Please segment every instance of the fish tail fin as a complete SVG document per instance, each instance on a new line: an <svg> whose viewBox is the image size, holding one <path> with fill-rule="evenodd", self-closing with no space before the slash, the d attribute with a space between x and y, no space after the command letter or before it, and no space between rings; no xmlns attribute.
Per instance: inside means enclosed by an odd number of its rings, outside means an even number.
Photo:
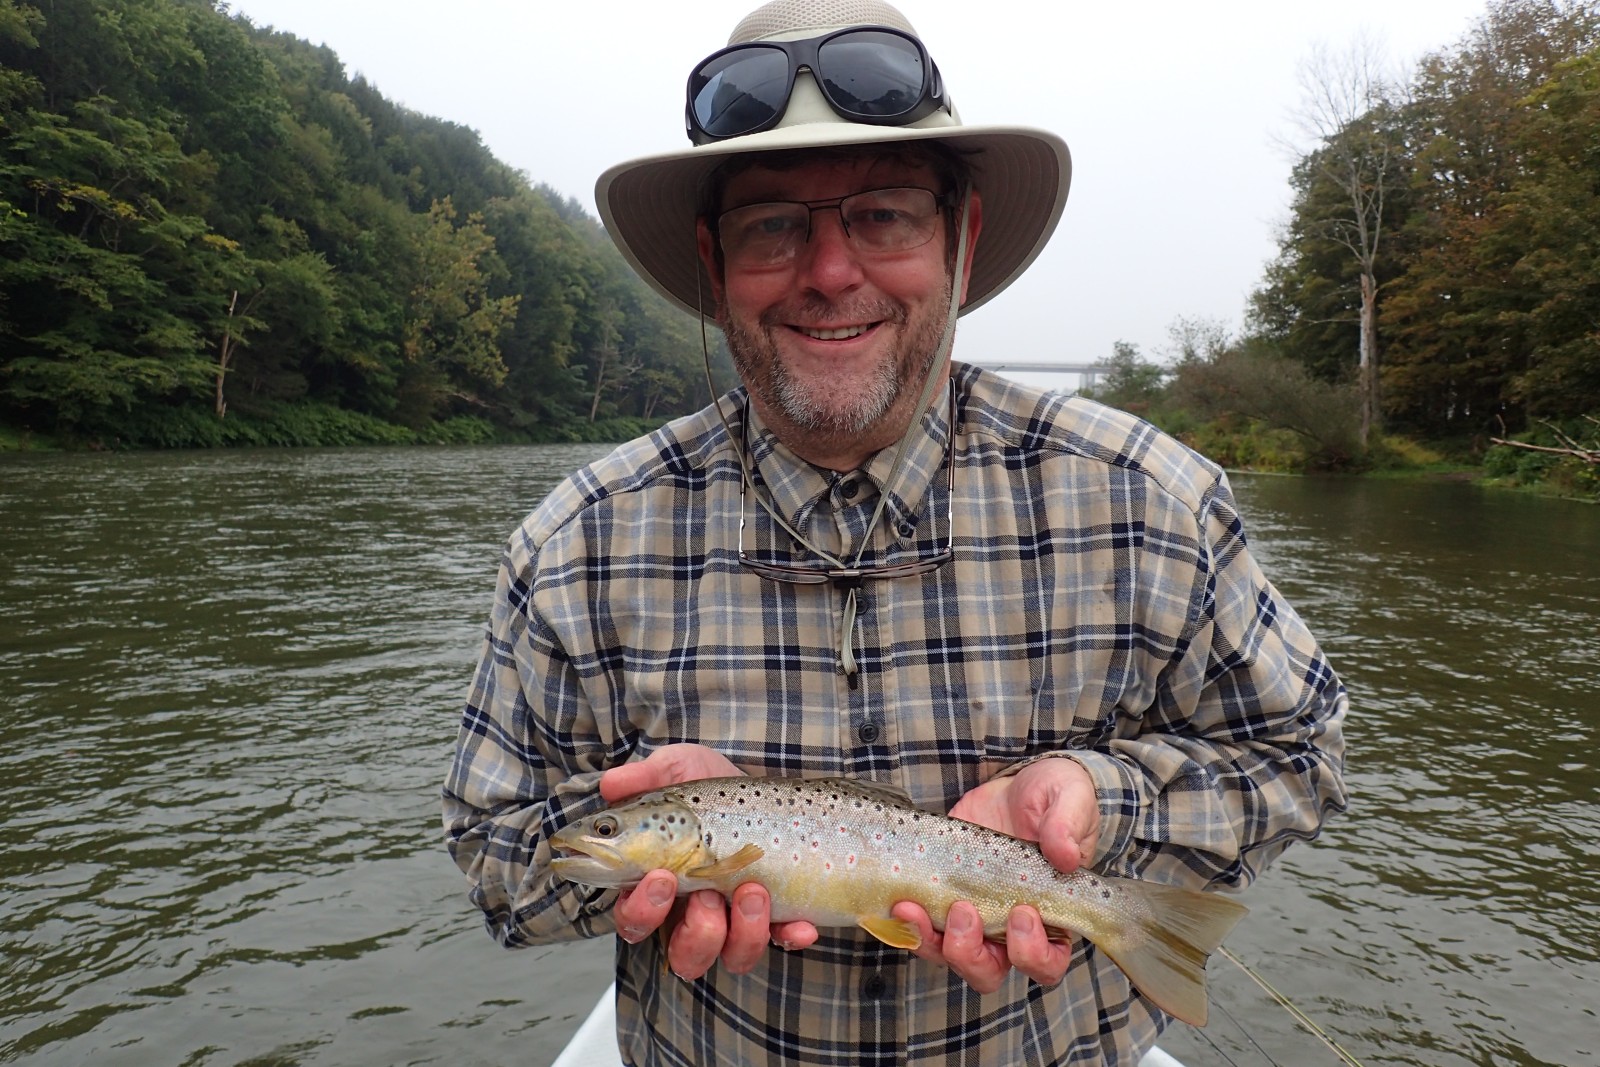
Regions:
<svg viewBox="0 0 1600 1067"><path fill-rule="evenodd" d="M1208 1004L1204 968L1208 957L1249 910L1229 897L1149 882L1129 882L1125 888L1148 903L1150 913L1140 924L1119 936L1091 939L1122 969L1135 987L1165 1012L1196 1027L1206 1025Z"/></svg>

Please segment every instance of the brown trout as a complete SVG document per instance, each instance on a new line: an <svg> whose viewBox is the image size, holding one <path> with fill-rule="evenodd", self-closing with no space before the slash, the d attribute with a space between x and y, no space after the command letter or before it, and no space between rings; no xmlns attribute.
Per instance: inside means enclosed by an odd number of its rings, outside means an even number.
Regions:
<svg viewBox="0 0 1600 1067"><path fill-rule="evenodd" d="M971 823L920 811L896 788L857 780L732 777L702 780L661 789L575 822L552 837L554 873L568 881L593 887L632 888L651 870L664 868L677 874L679 895L710 888L728 897L744 882L759 882L770 891L773 921L807 920L820 927L858 926L890 946L913 950L921 945L917 927L890 916L891 907L902 900L921 904L941 931L950 904L964 899L977 907L988 939L1003 940L1007 915L1019 903L1037 907L1052 940L1067 941L1076 930L1116 962L1137 989L1168 1014L1198 1027L1207 1021L1204 963L1248 909L1225 896L1080 870L1065 875L1050 865L1036 845Z"/></svg>

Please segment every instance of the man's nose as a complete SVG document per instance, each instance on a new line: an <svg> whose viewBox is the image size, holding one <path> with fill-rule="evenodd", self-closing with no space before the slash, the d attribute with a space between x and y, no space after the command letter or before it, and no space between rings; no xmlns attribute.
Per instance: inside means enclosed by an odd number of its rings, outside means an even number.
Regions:
<svg viewBox="0 0 1600 1067"><path fill-rule="evenodd" d="M840 213L835 209L815 211L812 216L809 239L799 253L800 284L824 294L844 292L861 282L862 274L858 248L845 231Z"/></svg>

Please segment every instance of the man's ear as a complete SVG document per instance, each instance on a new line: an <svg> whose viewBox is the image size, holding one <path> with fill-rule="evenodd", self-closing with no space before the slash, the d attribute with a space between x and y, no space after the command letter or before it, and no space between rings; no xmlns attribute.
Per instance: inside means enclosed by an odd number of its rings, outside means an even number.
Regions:
<svg viewBox="0 0 1600 1067"><path fill-rule="evenodd" d="M697 253L710 284L713 303L720 307L723 301L724 284L721 266L718 260L716 238L712 233L705 219L701 217L696 220Z"/></svg>

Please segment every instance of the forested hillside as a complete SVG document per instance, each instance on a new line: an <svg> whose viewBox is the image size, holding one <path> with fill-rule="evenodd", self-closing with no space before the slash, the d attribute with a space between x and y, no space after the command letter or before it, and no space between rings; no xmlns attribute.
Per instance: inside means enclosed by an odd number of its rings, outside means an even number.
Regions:
<svg viewBox="0 0 1600 1067"><path fill-rule="evenodd" d="M333 51L251 25L208 0L0 0L0 424L12 435L40 434L68 443L114 446L612 437L698 406L705 398L698 329L635 278L597 225L581 208L494 159L473 130L398 107L362 78L349 78Z"/></svg>

